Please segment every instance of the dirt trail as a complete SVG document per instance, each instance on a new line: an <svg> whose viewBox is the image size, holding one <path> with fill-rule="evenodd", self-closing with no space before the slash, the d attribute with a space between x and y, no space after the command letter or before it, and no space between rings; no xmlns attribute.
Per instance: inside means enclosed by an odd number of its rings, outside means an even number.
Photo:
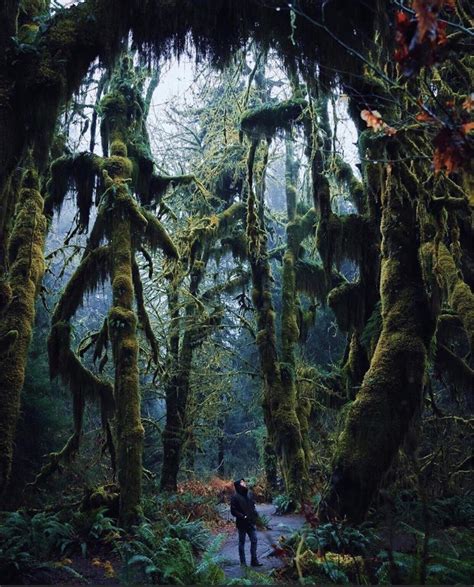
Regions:
<svg viewBox="0 0 474 587"><path fill-rule="evenodd" d="M302 527L305 521L304 517L299 514L290 514L282 516L275 515L275 506L271 504L258 504L257 509L258 513L265 516L269 521L270 530L257 531L258 541L258 545L257 549L258 557L263 566L255 570L264 573L269 573L272 569L280 567L283 563L278 557L270 556L273 550L271 545L277 543L279 537L283 535L288 536L295 531ZM227 578L236 578L245 577L246 573L246 569L240 566L238 551L238 534L236 528L229 536L224 543L221 550L221 554L224 560L222 566ZM230 514L228 506L223 515L225 520L234 522L234 518ZM247 560L250 561L250 544L247 536L246 543L246 550Z"/></svg>

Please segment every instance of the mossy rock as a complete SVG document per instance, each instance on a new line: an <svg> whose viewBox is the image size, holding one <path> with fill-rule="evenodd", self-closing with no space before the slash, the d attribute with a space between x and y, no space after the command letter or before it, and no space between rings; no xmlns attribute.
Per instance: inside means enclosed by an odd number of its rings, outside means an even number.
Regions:
<svg viewBox="0 0 474 587"><path fill-rule="evenodd" d="M107 508L108 512L111 516L118 516L119 510L119 502L120 494L118 485L114 484L109 484L93 488L89 488L85 490L84 498L83 498L81 506L81 511L85 512L102 508Z"/></svg>

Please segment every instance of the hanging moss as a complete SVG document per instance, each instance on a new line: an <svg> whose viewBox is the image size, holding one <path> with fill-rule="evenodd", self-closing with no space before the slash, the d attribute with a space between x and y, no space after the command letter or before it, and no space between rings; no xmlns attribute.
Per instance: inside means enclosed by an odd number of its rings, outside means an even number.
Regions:
<svg viewBox="0 0 474 587"><path fill-rule="evenodd" d="M247 241L244 233L241 232L233 235L225 237L221 239L221 244L224 249L229 249L231 252L235 260L240 261L246 260L248 252L247 249Z"/></svg>
<svg viewBox="0 0 474 587"><path fill-rule="evenodd" d="M102 423L105 430L114 412L115 406L114 392L110 383L99 378L86 368L71 349L71 325L66 321L60 320L53 323L48 342L48 352L50 364L50 374L52 378L59 376L64 384L70 388L73 399L74 432L60 451L48 454L48 460L29 487L36 486L61 468L62 464L71 463L79 450L82 434L83 418L86 400L100 403Z"/></svg>
<svg viewBox="0 0 474 587"><path fill-rule="evenodd" d="M362 215L367 213L367 207L366 196L363 183L355 176L351 166L340 157L336 156L334 160L335 170L335 176L337 181L345 185L349 193L351 201L355 203L358 213Z"/></svg>
<svg viewBox="0 0 474 587"><path fill-rule="evenodd" d="M295 265L295 271L296 287L297 291L305 294L312 298L315 298L325 306L328 288L327 287L326 276L323 268L318 264L312 262L299 259Z"/></svg>
<svg viewBox="0 0 474 587"><path fill-rule="evenodd" d="M110 273L110 247L104 246L94 250L87 254L78 267L69 281L58 303L55 308L52 319L52 323L64 320L70 320L83 302L85 297L88 293L92 293L107 280Z"/></svg>
<svg viewBox="0 0 474 587"><path fill-rule="evenodd" d="M258 108L244 112L241 119L241 129L250 137L262 139L272 139L278 131L288 130L297 122L301 119L304 111L309 104L303 99L293 99L274 104L266 104Z"/></svg>
<svg viewBox="0 0 474 587"><path fill-rule="evenodd" d="M81 361L71 349L71 325L65 321L60 321L53 324L48 343L48 352L50 360L51 377L60 376L64 384L69 386L73 396L79 396L92 401L100 401L104 416L111 417L114 407L114 396L112 386L107 382L97 377L82 365Z"/></svg>
<svg viewBox="0 0 474 587"><path fill-rule="evenodd" d="M342 331L347 332L353 329L359 330L364 327L365 309L365 305L364 290L360 283L345 283L330 291L328 298L328 304L335 314L338 325Z"/></svg>
<svg viewBox="0 0 474 587"><path fill-rule="evenodd" d="M21 390L23 386L28 350L34 324L36 295L40 287L44 271L44 258L43 254L46 228L46 220L43 214L43 200L39 191L39 180L35 170L29 169L24 176L17 206L15 221L11 234L8 251L10 266L7 286L3 280L2 332L0 334L6 352L0 353L0 420L2 427L0 438L0 494L5 490L10 474L14 438L19 411Z"/></svg>
<svg viewBox="0 0 474 587"><path fill-rule="evenodd" d="M152 360L156 366L158 363L158 342L156 338L147 312L143 295L143 287L140 276L139 268L134 258L132 267L133 275L133 281L135 296L137 307L137 315L139 320L140 326L144 332L152 352Z"/></svg>
<svg viewBox="0 0 474 587"><path fill-rule="evenodd" d="M338 216L329 211L327 217L321 216L318 226L316 238L316 246L321 258L327 277L330 276L334 263L340 259L341 255L340 246L342 238L342 227L340 219Z"/></svg>
<svg viewBox="0 0 474 587"><path fill-rule="evenodd" d="M63 156L51 163L50 172L51 176L48 186L48 195L45 200L44 210L46 215L50 216L55 211L60 211L65 197L71 186L71 181L73 165L73 158L69 156Z"/></svg>
<svg viewBox="0 0 474 587"><path fill-rule="evenodd" d="M171 259L179 259L179 254L173 241L160 221L152 213L142 209L142 213L147 222L147 226L144 234L144 238L150 246L153 251L160 249Z"/></svg>
<svg viewBox="0 0 474 587"><path fill-rule="evenodd" d="M302 309L299 305L298 308L297 316L299 335L299 340L300 344L306 343L309 333L310 329L314 326L316 317L316 304L311 304L308 309Z"/></svg>
<svg viewBox="0 0 474 587"><path fill-rule="evenodd" d="M373 223L369 217L353 214L341 216L330 213L327 221L321 220L318 227L316 245L326 267L330 268L335 264L338 268L344 259L351 260L357 263L364 269L369 259L378 255L377 251L372 249L377 246L376 230Z"/></svg>
<svg viewBox="0 0 474 587"><path fill-rule="evenodd" d="M455 348L457 353L464 357L468 355L470 350L470 342L462 322L456 314L446 311L439 316L437 324L436 336L437 342L450 347Z"/></svg>
<svg viewBox="0 0 474 587"><path fill-rule="evenodd" d="M45 201L45 213L49 216L55 211L60 211L67 193L75 186L76 192L76 203L79 213L79 227L84 230L88 228L90 213L93 203L93 196L96 186L96 181L101 171L101 158L87 152L76 155L61 157L51 164L51 175L48 187L49 194Z"/></svg>

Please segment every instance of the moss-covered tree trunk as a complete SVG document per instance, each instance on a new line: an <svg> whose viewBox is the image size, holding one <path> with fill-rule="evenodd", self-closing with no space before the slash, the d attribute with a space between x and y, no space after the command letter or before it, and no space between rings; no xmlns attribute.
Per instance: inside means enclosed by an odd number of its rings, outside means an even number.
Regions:
<svg viewBox="0 0 474 587"><path fill-rule="evenodd" d="M196 261L191 271L190 299L185 308L185 328L181 343L179 345L179 322L178 299L176 293L170 305L172 322L170 342L171 370L171 377L166 389L166 422L163 434L163 460L160 484L161 491L177 491L177 481L186 439L186 426L188 401L196 332L198 328L195 299L204 273L205 263Z"/></svg>
<svg viewBox="0 0 474 587"><path fill-rule="evenodd" d="M110 171L110 179L106 179L106 188L110 190L112 209L110 242L111 252L111 277L113 297L113 306L109 313L108 323L113 352L115 375L114 389L116 404L117 465L120 488L120 517L122 524L128 527L139 519L140 509L142 474L142 461L144 430L141 422L138 359L137 319L133 306L134 294L133 273L132 219L127 212L130 205L131 196L126 181L130 175L131 163L126 156L126 146L118 140L112 144L112 157L105 161L105 165Z"/></svg>
<svg viewBox="0 0 474 587"><path fill-rule="evenodd" d="M295 290L294 283L294 268L291 264L293 257L286 258L286 271L284 266L284 271L287 284L283 301L285 307L282 329L285 333L283 337L286 350L284 354L290 363L280 362L277 346L276 329L276 318L273 304L271 271L267 248L267 241L264 229L263 198L264 187L259 185L257 201L253 183L254 164L258 142L254 141L250 149L248 164L248 197L247 234L253 286L252 298L257 318L258 333L256 342L259 353L261 369L264 381L264 392L263 407L266 426L278 460L288 495L296 502L302 501L306 483L306 459L296 407L297 400L294 376L292 346L297 338L298 327L295 328L293 306Z"/></svg>
<svg viewBox="0 0 474 587"><path fill-rule="evenodd" d="M391 465L413 420L421 408L427 353L434 330L434 326L422 276L418 253L419 243L417 238L415 205L412 194L407 193L402 180L389 167L386 171L386 181L382 204L382 246L381 293L383 328L370 365L357 396L351 407L338 443L330 486L321 509L323 517L340 516L357 523L363 520L383 476Z"/></svg>
<svg viewBox="0 0 474 587"><path fill-rule="evenodd" d="M4 491L8 482L11 468L14 436L20 407L20 396L23 385L29 345L31 339L35 315L35 302L44 272L44 248L46 229L46 220L43 214L43 199L40 193L38 177L35 171L31 170L26 173L19 195L15 221L9 242L8 255L10 265L8 277L0 280L0 352L0 420L1 424L0 445L0 494Z"/></svg>

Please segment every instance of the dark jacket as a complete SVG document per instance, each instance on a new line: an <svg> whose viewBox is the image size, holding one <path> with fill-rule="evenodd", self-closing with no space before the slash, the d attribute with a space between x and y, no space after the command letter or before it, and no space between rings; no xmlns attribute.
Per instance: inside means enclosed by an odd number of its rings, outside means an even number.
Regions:
<svg viewBox="0 0 474 587"><path fill-rule="evenodd" d="M257 520L258 516L253 499L248 494L248 489L241 486L239 481L235 481L234 485L236 493L232 496L230 505L231 513L236 519L237 528L247 529L255 525Z"/></svg>

